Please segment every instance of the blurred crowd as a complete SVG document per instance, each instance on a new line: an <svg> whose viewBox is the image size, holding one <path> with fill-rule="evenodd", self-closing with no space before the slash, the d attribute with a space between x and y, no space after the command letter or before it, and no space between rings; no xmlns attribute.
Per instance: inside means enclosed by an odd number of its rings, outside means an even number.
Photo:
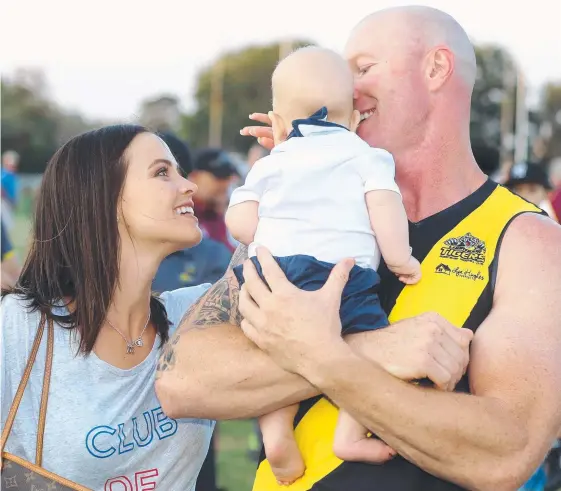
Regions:
<svg viewBox="0 0 561 491"><path fill-rule="evenodd" d="M194 248L182 250L167 257L161 265L153 282L153 290L159 292L217 281L224 273L237 244L229 234L224 221L225 212L233 189L242 184L247 173L256 161L269 153L258 144L254 144L243 159L221 148L207 148L192 152L186 142L171 132L161 132L160 136L167 144L185 174L199 187L194 199L195 209L203 235L203 241ZM505 163L490 178L499 182L527 200L539 206L554 220L561 220L561 156L544 163L525 162ZM2 252L2 287L14 283L19 273L23 257L15 251L12 240L17 217L21 210L21 186L18 172L19 156L15 151L7 150L2 154L1 184L2 194L1 232ZM198 480L197 491L217 491L215 445L221 434L218 428L214 435L214 440ZM556 481L561 480L558 449L553 449L547 461L528 484L528 489L544 489L546 479ZM258 460L261 444L259 429L255 424L255 432L249 436L248 446L251 459ZM558 489L556 482L551 489Z"/></svg>

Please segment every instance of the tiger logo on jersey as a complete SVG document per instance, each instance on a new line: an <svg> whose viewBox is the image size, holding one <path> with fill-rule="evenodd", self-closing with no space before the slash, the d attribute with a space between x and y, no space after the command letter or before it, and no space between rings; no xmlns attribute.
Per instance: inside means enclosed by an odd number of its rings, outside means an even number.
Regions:
<svg viewBox="0 0 561 491"><path fill-rule="evenodd" d="M449 259L458 260L475 263L481 265L485 263L485 257L486 247L485 242L479 239L468 232L463 236L456 238L450 238L444 241L440 254L440 257Z"/></svg>

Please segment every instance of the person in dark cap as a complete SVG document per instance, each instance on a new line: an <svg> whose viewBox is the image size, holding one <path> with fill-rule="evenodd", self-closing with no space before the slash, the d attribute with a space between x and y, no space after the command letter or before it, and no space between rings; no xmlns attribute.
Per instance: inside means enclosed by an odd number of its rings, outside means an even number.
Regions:
<svg viewBox="0 0 561 491"><path fill-rule="evenodd" d="M194 168L188 178L198 186L198 190L194 197L195 213L199 221L199 225L205 237L210 237L224 244L233 252L234 246L225 226L224 215L227 207L232 182L240 177L237 167L233 160L225 151L215 148L207 148L199 152L194 159Z"/></svg>
<svg viewBox="0 0 561 491"><path fill-rule="evenodd" d="M556 218L548 198L548 194L552 187L546 170L534 163L528 162L519 162L512 166L504 186L528 201L540 207L553 218Z"/></svg>

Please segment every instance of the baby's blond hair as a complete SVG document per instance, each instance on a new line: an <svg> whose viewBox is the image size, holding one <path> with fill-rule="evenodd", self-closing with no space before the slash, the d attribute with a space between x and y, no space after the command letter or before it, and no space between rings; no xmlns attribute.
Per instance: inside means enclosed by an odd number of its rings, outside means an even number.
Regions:
<svg viewBox="0 0 561 491"><path fill-rule="evenodd" d="M346 61L338 54L331 50L314 46L308 46L294 51L278 64L272 76L273 110L289 125L293 119L306 118L324 106L328 108L328 120L333 121L346 121L347 125L353 112L353 75Z"/></svg>

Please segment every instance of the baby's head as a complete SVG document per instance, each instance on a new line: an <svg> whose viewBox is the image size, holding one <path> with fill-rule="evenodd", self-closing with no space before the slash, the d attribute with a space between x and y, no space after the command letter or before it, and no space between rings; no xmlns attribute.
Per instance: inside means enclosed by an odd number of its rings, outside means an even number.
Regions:
<svg viewBox="0 0 561 491"><path fill-rule="evenodd" d="M293 52L279 63L274 72L272 78L273 110L270 114L273 124L273 131L276 144L286 139L292 128L292 120L306 118L310 116L323 106L327 107L328 113L328 121L334 122L346 127L354 132L360 120L359 112L353 110L353 75L346 61L339 55L333 51L318 47L305 47Z"/></svg>

